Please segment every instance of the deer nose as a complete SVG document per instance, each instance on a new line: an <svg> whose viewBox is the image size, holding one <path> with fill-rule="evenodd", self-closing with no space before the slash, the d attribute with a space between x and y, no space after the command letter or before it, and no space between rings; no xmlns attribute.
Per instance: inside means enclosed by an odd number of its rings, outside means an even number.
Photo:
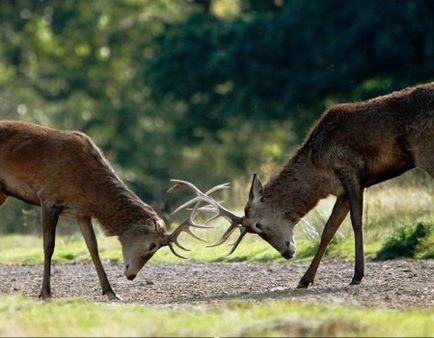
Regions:
<svg viewBox="0 0 434 338"><path fill-rule="evenodd" d="M294 256L294 252L289 250L286 251L281 254L284 258L288 260L289 259L290 259Z"/></svg>
<svg viewBox="0 0 434 338"><path fill-rule="evenodd" d="M134 274L126 276L127 279L131 281L135 279L136 275L137 274Z"/></svg>

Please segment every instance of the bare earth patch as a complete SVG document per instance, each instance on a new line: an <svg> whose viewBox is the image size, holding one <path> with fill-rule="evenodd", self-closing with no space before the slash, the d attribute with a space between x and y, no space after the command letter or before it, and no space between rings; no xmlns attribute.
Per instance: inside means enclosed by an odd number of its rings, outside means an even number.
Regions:
<svg viewBox="0 0 434 338"><path fill-rule="evenodd" d="M255 264L247 263L169 264L147 265L133 282L126 280L122 273L122 265L105 263L106 271L114 289L123 298L125 303L136 303L149 305L172 306L191 304L210 303L233 299L246 299L258 301L266 299L285 299L303 302L329 302L357 306L398 308L419 307L432 308L434 304L433 278L434 274L434 260L397 260L382 262L366 262L366 276L360 286L349 286L353 271L353 262L341 260L329 260L320 265L315 285L306 290L295 289L299 279L307 268L308 263L278 264ZM81 297L94 302L106 302L101 293L97 277L93 265L89 263L78 263L53 266L52 288L54 297ZM22 294L36 298L39 293L42 275L42 265L0 265L0 294Z"/></svg>

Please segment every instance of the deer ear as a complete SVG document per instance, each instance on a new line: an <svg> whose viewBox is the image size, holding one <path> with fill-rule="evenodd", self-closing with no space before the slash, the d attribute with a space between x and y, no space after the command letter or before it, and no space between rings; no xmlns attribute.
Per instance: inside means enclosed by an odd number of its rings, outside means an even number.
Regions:
<svg viewBox="0 0 434 338"><path fill-rule="evenodd" d="M263 186L257 174L255 173L253 176L251 187L249 195L249 200L252 202L256 202L260 201L263 195Z"/></svg>

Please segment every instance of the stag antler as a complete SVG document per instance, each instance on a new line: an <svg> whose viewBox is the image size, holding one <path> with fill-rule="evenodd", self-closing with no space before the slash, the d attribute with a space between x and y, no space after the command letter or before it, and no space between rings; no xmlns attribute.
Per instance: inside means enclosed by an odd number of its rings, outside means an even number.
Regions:
<svg viewBox="0 0 434 338"><path fill-rule="evenodd" d="M194 204L193 210L188 220L190 220L196 216L198 211L207 211L216 213L216 215L210 218L206 223L220 216L222 216L230 222L230 226L225 232L219 241L212 245L207 246L212 247L220 245L224 243L236 229L240 229L240 235L234 243L232 248L228 255L232 254L248 231L246 227L242 226L243 217L239 217L224 207L218 202L209 196L212 193L221 189L230 188L228 183L217 185L204 193L193 184L187 181L181 180L173 179L170 181L175 182L175 186L168 190L171 191L175 188L182 186L190 187L197 196L186 202L174 210L172 214L184 209ZM201 203L208 204L205 206L199 207Z"/></svg>
<svg viewBox="0 0 434 338"><path fill-rule="evenodd" d="M192 210L190 216L177 227L172 233L167 236L167 244L174 255L181 258L186 259L187 258L177 253L174 248L173 244L186 251L191 251L183 246L178 242L178 237L183 231L189 234L193 237L201 241L205 242L205 240L194 233L191 229L191 227L205 229L214 227L196 224L194 221L199 211L205 210L200 208L201 201L189 201L176 209L172 214L181 210L194 203L196 203ZM196 188L200 193L206 196L216 191L224 189L229 188L229 184L225 183L216 186L209 190L205 193L203 193L198 189ZM166 192L170 192L177 188L181 186L184 181L176 180L171 180L177 183ZM205 223L208 223L213 219L211 218Z"/></svg>
<svg viewBox="0 0 434 338"><path fill-rule="evenodd" d="M186 251L191 251L183 246L178 242L178 237L183 231L189 234L193 237L201 241L205 242L205 240L194 233L191 229L191 227L198 228L213 228L210 226L201 225L194 223L194 219L197 213L197 207L195 207L192 212L190 216L177 227L172 233L168 235L167 240L168 238L168 245L173 254L181 258L186 259L187 258L177 253L174 248L172 244L174 244L180 248Z"/></svg>

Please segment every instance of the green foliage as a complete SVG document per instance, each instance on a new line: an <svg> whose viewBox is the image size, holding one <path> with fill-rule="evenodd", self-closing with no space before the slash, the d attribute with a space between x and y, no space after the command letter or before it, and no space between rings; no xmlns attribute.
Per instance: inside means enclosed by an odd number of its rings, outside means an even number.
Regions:
<svg viewBox="0 0 434 338"><path fill-rule="evenodd" d="M429 237L424 239L418 246L417 251L417 257L420 257L424 259L434 259L434 227L431 223L431 233Z"/></svg>
<svg viewBox="0 0 434 338"><path fill-rule="evenodd" d="M423 242L433 237L434 229L433 223L418 223L415 225L406 225L399 228L392 235L384 244L376 256L376 259L381 260L385 260L402 257L413 258L417 256L418 250ZM433 252L423 255L429 257Z"/></svg>
<svg viewBox="0 0 434 338"><path fill-rule="evenodd" d="M434 10L432 4L409 1L401 2L398 6L395 2L380 3L373 1L301 1L287 1L281 10L269 12L257 6L255 11L241 14L237 19L229 21L219 20L212 16L197 14L175 23L169 23L156 39L157 52L151 61L148 74L154 97L161 100L169 96L173 100L182 102L187 108L182 117L188 117L183 129L179 130L180 136L194 142L190 132L193 125L211 134L224 127L227 119L265 123L270 120L291 120L296 124L299 137L305 135L307 127L315 120L326 105L344 99L360 99L386 92L413 82L431 80L431 76L424 77L417 68L409 73L406 66L417 58L421 68L433 70L433 33L427 28L432 27L431 16ZM401 40L404 36L408 40L420 42L403 49Z"/></svg>
<svg viewBox="0 0 434 338"><path fill-rule="evenodd" d="M45 304L25 297L0 297L0 336L7 336L184 336L359 336L430 336L434 329L433 310L409 310L399 311L379 309L360 309L330 304L302 304L286 300L257 302L233 301L216 304L208 304L158 308L131 304L92 304L76 299L54 300Z"/></svg>
<svg viewBox="0 0 434 338"><path fill-rule="evenodd" d="M324 109L338 101L363 99L419 82L431 81L434 70L434 4L427 1L370 1L204 0L89 1L85 0L46 1L0 1L0 118L28 120L59 128L78 129L88 133L103 150L122 178L145 200L160 210L167 211L178 197L167 197L168 178L175 177L190 179L205 187L224 180L243 180L254 171L268 175L286 159ZM25 231L19 227L21 206L14 205L3 229Z"/></svg>

